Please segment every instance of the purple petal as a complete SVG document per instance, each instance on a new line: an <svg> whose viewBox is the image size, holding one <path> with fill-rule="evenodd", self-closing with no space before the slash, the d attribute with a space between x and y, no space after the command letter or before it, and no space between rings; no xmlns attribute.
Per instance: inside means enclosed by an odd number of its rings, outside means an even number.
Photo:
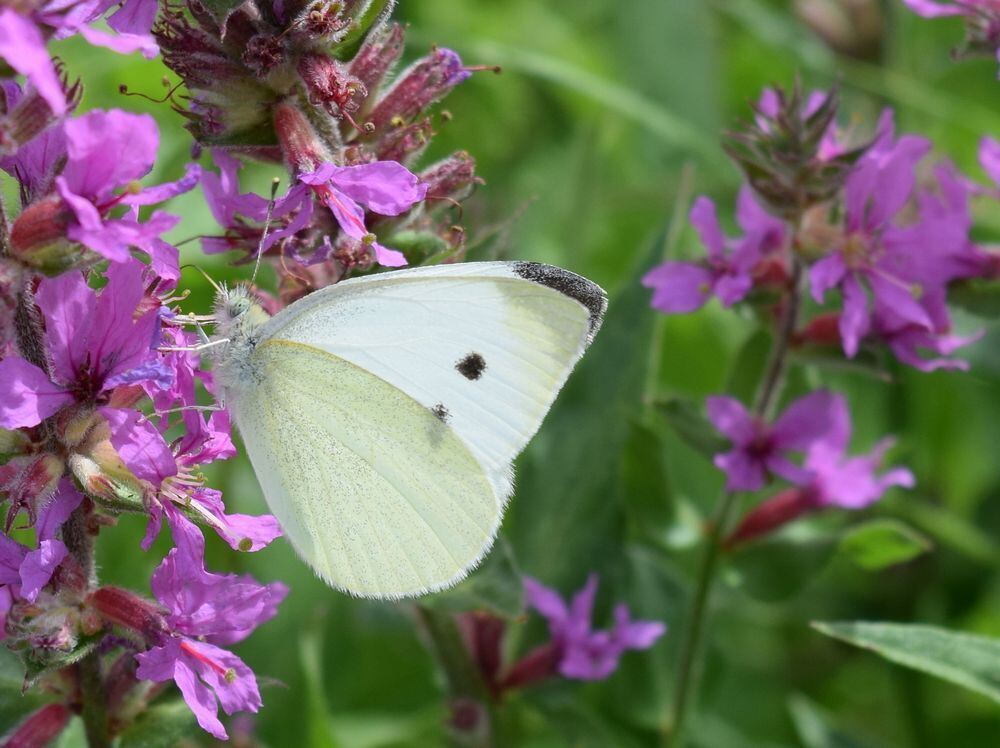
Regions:
<svg viewBox="0 0 1000 748"><path fill-rule="evenodd" d="M86 360L92 320L97 304L96 294L89 288L80 273L69 272L52 279L43 279L39 285L35 299L45 318L46 335L53 364L53 373L56 380L68 383L74 381Z"/></svg>
<svg viewBox="0 0 1000 748"><path fill-rule="evenodd" d="M229 714L241 711L257 712L262 704L257 683L252 671L240 658L228 651L204 642L196 641L186 641L187 648L198 651L199 658L190 657L187 661L191 663L205 683L213 689L224 711ZM230 681L217 666L236 675ZM205 660L210 660L215 666L208 665Z"/></svg>
<svg viewBox="0 0 1000 748"><path fill-rule="evenodd" d="M873 294L876 309L881 306L891 309L894 315L906 322L928 329L933 329L933 323L925 310L915 298L910 287L902 281L877 272L868 273L868 278Z"/></svg>
<svg viewBox="0 0 1000 748"><path fill-rule="evenodd" d="M226 514L221 498L221 493L211 489L204 488L196 491L192 499L192 507L204 513L220 536L235 550L253 552L260 550L282 534L282 530L276 518L271 515L256 516L240 514Z"/></svg>
<svg viewBox="0 0 1000 748"><path fill-rule="evenodd" d="M127 34L149 34L155 20L158 8L157 0L126 0L118 10L108 18L108 25L117 32Z"/></svg>
<svg viewBox="0 0 1000 748"><path fill-rule="evenodd" d="M724 306L729 307L743 299L750 290L753 284L753 278L748 274L732 274L728 273L719 277L714 284L714 292Z"/></svg>
<svg viewBox="0 0 1000 748"><path fill-rule="evenodd" d="M525 577L523 582L527 605L534 609L547 619L553 632L564 629L569 619L569 612L567 606L558 592L543 585L533 578Z"/></svg>
<svg viewBox="0 0 1000 748"><path fill-rule="evenodd" d="M40 509L35 525L36 531L40 540L49 540L54 538L62 525L82 502L83 496L75 487L69 478L62 478L56 491L47 503Z"/></svg>
<svg viewBox="0 0 1000 748"><path fill-rule="evenodd" d="M32 202L50 190L55 170L66 153L66 145L64 133L61 122L51 126L20 147L13 155L0 158L0 168L18 180L26 195Z"/></svg>
<svg viewBox="0 0 1000 748"><path fill-rule="evenodd" d="M773 425L771 432L775 441L775 450L785 450L804 451L813 442L828 435L835 422L838 405L838 396L828 391L821 390L801 398L790 405Z"/></svg>
<svg viewBox="0 0 1000 748"><path fill-rule="evenodd" d="M21 589L21 596L29 602L34 602L42 588L48 583L56 569L69 553L64 544L60 540L49 539L41 542L36 550L30 551L25 555L20 567Z"/></svg>
<svg viewBox="0 0 1000 748"><path fill-rule="evenodd" d="M735 444L742 445L750 443L757 436L757 429L756 422L744 405L734 398L725 396L712 396L706 399L706 409L708 417L715 428Z"/></svg>
<svg viewBox="0 0 1000 748"><path fill-rule="evenodd" d="M741 449L736 449L727 453L716 455L714 459L714 464L727 475L726 489L730 491L756 491L763 487L766 481L764 466L760 461Z"/></svg>
<svg viewBox="0 0 1000 748"><path fill-rule="evenodd" d="M969 12L957 5L949 3L943 5L933 0L903 0L904 4L917 14L927 18L931 18L960 15L964 13Z"/></svg>
<svg viewBox="0 0 1000 748"><path fill-rule="evenodd" d="M135 194L126 195L122 200L121 204L136 206L157 204L192 190L198 185L202 177L202 168L197 164L191 163L186 166L184 176L174 182L170 182L146 188Z"/></svg>
<svg viewBox="0 0 1000 748"><path fill-rule="evenodd" d="M0 428L11 429L34 426L56 413L62 408L74 402L74 397L64 388L51 382L47 375L39 368L19 357L12 356L0 361Z"/></svg>
<svg viewBox="0 0 1000 748"><path fill-rule="evenodd" d="M399 267L407 265L405 255L400 251L388 248L377 242L373 242L373 247L376 259L379 264L386 267Z"/></svg>
<svg viewBox="0 0 1000 748"><path fill-rule="evenodd" d="M51 59L46 49L45 42L41 34L31 21L9 7L0 9L0 56L17 72L25 75L49 106L55 115L62 115L68 110L63 88Z"/></svg>
<svg viewBox="0 0 1000 748"><path fill-rule="evenodd" d="M70 192L98 202L108 199L114 189L121 187L148 174L154 164L159 143L159 133L155 122L150 116L127 113L120 110L95 110L65 124L68 153L68 161L63 173L63 178Z"/></svg>
<svg viewBox="0 0 1000 748"><path fill-rule="evenodd" d="M706 248L708 257L714 262L723 262L725 258L725 239L718 221L715 204L712 200L704 196L699 196L690 210L689 221L696 230L703 244Z"/></svg>
<svg viewBox="0 0 1000 748"><path fill-rule="evenodd" d="M335 188L329 187L323 194L324 201L333 213L342 230L349 236L359 240L366 238L370 232L366 228L364 221L364 211L360 205L349 197Z"/></svg>
<svg viewBox="0 0 1000 748"><path fill-rule="evenodd" d="M112 34L87 26L81 26L78 33L92 45L108 49L123 54L131 54L138 51L147 59L154 59L159 53L159 48L154 38L147 34L134 34L126 33Z"/></svg>
<svg viewBox="0 0 1000 748"><path fill-rule="evenodd" d="M396 161L379 161L374 163L345 167L335 167L329 177L329 181L344 194L376 213L384 215L398 215L405 212L424 199L427 191L427 185L420 183L418 177Z"/></svg>
<svg viewBox="0 0 1000 748"><path fill-rule="evenodd" d="M627 605L619 604L614 609L615 625L611 635L623 649L649 649L667 630L666 625L658 621L632 620Z"/></svg>
<svg viewBox="0 0 1000 748"><path fill-rule="evenodd" d="M161 646L152 648L145 652L136 655L139 666L136 671L136 678L158 682L169 680L174 680L188 706L194 714L200 726L219 740L226 740L228 736L217 715L217 701L211 690L199 679L191 665L184 661L193 659L181 649L181 641L176 638L170 638Z"/></svg>
<svg viewBox="0 0 1000 748"><path fill-rule="evenodd" d="M839 322L839 328L845 354L851 359L856 355L860 341L869 332L871 320L868 308L868 300L864 290L853 275L846 275L842 281L843 307Z"/></svg>
<svg viewBox="0 0 1000 748"><path fill-rule="evenodd" d="M159 487L164 479L177 474L177 466L172 452L156 427L139 411L104 407L99 409L101 414L108 422L111 429L111 443L129 470L139 478L152 484L154 488Z"/></svg>
<svg viewBox="0 0 1000 748"><path fill-rule="evenodd" d="M809 278L812 295L816 303L822 304L826 292L840 284L844 277L847 269L842 256L839 252L834 252L815 263L809 270Z"/></svg>
<svg viewBox="0 0 1000 748"><path fill-rule="evenodd" d="M652 307L667 314L692 312L703 306L710 296L713 286L713 274L705 268L694 264L677 262L667 262L649 271L642 279L642 284L646 287L654 289Z"/></svg>
<svg viewBox="0 0 1000 748"><path fill-rule="evenodd" d="M592 573L588 577L587 581L582 589L574 595L569 608L569 634L571 638L585 636L591 630L591 622L598 584L598 576Z"/></svg>

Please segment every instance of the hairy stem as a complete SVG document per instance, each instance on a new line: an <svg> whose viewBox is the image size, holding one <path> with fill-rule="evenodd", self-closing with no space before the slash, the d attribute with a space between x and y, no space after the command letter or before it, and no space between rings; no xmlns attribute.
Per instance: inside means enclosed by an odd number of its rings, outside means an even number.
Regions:
<svg viewBox="0 0 1000 748"><path fill-rule="evenodd" d="M728 490L723 492L706 532L706 544L705 553L699 569L691 611L682 643L675 690L665 742L667 746L681 746L683 741L683 731L702 650L702 643L707 623L708 604L715 580L723 543L737 505L738 493ZM801 291L802 265L793 253L792 277L768 360L754 398L753 413L759 417L765 417L772 408L782 387L787 366L790 341L797 323Z"/></svg>
<svg viewBox="0 0 1000 748"><path fill-rule="evenodd" d="M75 665L82 707L81 712L89 748L110 748L111 740L108 731L107 699L102 674L99 654L94 651ZM23 286L17 297L17 306L15 310L15 325L18 349L24 358L45 371L49 370L42 329L42 321L34 301L31 276L26 276ZM73 559L78 563L86 578L89 590L97 587L96 567L94 557L94 539L87 527L87 515L90 510L90 501L85 502L69 517L62 527L62 540ZM43 433L50 439L55 439L51 429L46 422Z"/></svg>

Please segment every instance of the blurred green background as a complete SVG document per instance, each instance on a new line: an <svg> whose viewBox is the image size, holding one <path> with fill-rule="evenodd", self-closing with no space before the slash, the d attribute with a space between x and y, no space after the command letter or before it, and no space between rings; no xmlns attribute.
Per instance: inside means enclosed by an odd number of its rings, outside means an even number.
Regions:
<svg viewBox="0 0 1000 748"><path fill-rule="evenodd" d="M666 712L695 563L699 524L715 504L722 480L708 460L679 439L648 401L658 396L701 397L722 391L743 392L761 346L753 319L710 307L697 315L657 319L636 279L663 255L670 216L683 215L693 194L712 194L727 221L740 176L719 149L719 133L749 115L748 103L768 84L842 85L844 120L867 132L883 105L895 107L900 128L932 136L939 153L980 177L974 157L980 135L1000 135L1000 88L994 60L953 62L947 53L963 33L959 21L929 22L910 15L899 2L869 3L880 23L868 30L837 32L855 57L835 52L795 12L806 4L752 0L562 0L401 0L395 16L410 24L408 55L415 58L435 43L457 49L469 64L501 64L504 74L478 73L444 102L454 119L441 125L428 161L460 147L473 153L486 184L465 207L469 230L501 228L506 256L556 263L583 274L609 289L612 300L607 325L518 466L518 487L503 532L521 571L570 593L593 571L601 573L598 622L622 599L641 617L666 620L671 632L649 653L627 654L619 672L602 684L554 682L517 695L503 709L515 746L653 746ZM793 369L788 396L823 383L849 394L854 416L856 452L890 432L900 439L893 457L917 473L918 489L895 493L863 515L823 517L761 550L736 556L723 572L690 742L702 746L982 746L998 744L1000 713L990 701L832 642L809 628L810 620L856 619L918 621L1000 636L1000 501L1000 356L994 330L970 352L971 374L925 374L894 368L891 382L858 372L813 367ZM270 746L434 746L443 741L443 681L417 633L409 606L357 601L323 587L282 540L258 554L237 554L210 538L210 567L285 581L293 591L277 617L236 649L261 676L265 706L255 721L260 739ZM83 107L117 107L153 113L162 126L158 179L177 177L189 156L191 142L170 106L119 94L119 85L158 97L165 70L157 63L113 55L72 40L53 45L85 87ZM843 527L871 516L891 516L911 524L934 544L921 558L878 572L865 571L836 547ZM145 523L129 517L101 535L102 579L143 590L166 545L144 554L138 545ZM265 506L248 464L240 458L210 470L210 484L222 488L231 511L262 512ZM199 192L178 199L171 209L184 217L175 241L211 231L213 224ZM508 646L521 653L544 638L544 628L535 618L512 619ZM191 244L183 255L218 277L241 277ZM700 252L690 231L675 223L669 251L683 257ZM211 295L195 273L187 272L192 310L207 311ZM979 215L983 240L1000 235L1000 213ZM248 178L264 194L271 172L257 168ZM963 330L990 323L958 315Z"/></svg>

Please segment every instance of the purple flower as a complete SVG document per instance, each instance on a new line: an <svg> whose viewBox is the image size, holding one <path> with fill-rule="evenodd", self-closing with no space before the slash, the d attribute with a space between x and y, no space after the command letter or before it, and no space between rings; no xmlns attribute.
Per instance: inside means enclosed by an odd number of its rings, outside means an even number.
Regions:
<svg viewBox="0 0 1000 748"><path fill-rule="evenodd" d="M402 165L392 161L377 161L373 163L342 167L327 163L322 164L313 172L299 175L299 180L327 205L345 234L372 247L378 263L391 268L407 264L402 252L387 248L377 242L365 223L365 209L382 215L391 216L402 214L424 199L427 188L418 178ZM283 200L283 204L297 205L306 216L311 213L311 200L302 186L296 184Z"/></svg>
<svg viewBox="0 0 1000 748"><path fill-rule="evenodd" d="M811 445L806 455L804 466L811 476L805 488L810 502L817 506L836 506L848 509L864 508L880 498L888 488L894 486L911 487L916 483L913 474L905 468L895 468L878 475L877 470L883 459L885 453L892 445L892 439L884 439L867 455L850 457L846 455L851 429L850 418L846 403L841 399L837 412L837 424L825 438L818 440Z"/></svg>
<svg viewBox="0 0 1000 748"><path fill-rule="evenodd" d="M54 65L46 50L44 38L34 23L11 8L0 8L0 56L15 70L25 76L38 91L55 115L60 115L66 112L67 106L64 89Z"/></svg>
<svg viewBox="0 0 1000 748"><path fill-rule="evenodd" d="M218 739L227 739L227 733L216 715L219 704L228 715L240 711L256 712L262 704L254 673L239 657L220 647L240 641L273 616L289 590L281 583L261 585L248 576L211 574L205 570L203 538L192 524L176 547L171 551L154 573L152 583L154 595L168 611L165 619L170 631L154 647L135 656L139 664L136 675L140 679L156 681L174 680L201 727Z"/></svg>
<svg viewBox="0 0 1000 748"><path fill-rule="evenodd" d="M826 391L818 391L796 401L771 425L752 415L737 399L723 396L710 397L707 401L708 416L715 428L732 442L733 450L715 457L715 465L727 474L727 491L754 491L763 487L769 472L798 485L808 480L810 474L790 460L789 453L804 452L819 439L826 437L837 427L840 409L846 407L841 398Z"/></svg>
<svg viewBox="0 0 1000 748"><path fill-rule="evenodd" d="M843 239L828 255L813 265L809 275L814 299L821 304L827 290L839 286L844 301L839 326L844 351L850 358L856 354L861 340L873 330L873 315L893 318L892 328L913 326L936 333L934 310L925 302L950 280L962 276L967 263L969 219L965 202L948 193L949 185L943 184L944 199L932 200L929 195L920 195L921 215L916 222L903 226L896 224L897 216L913 197L916 165L931 148L928 140L914 136L894 137L891 113L887 111L880 122L878 139L851 171L845 187Z"/></svg>
<svg viewBox="0 0 1000 748"><path fill-rule="evenodd" d="M726 308L743 299L753 286L753 272L759 260L766 254L782 246L785 239L785 225L764 211L754 199L749 188L745 187L740 192L737 213L738 223L745 233L742 238L727 240L720 227L714 203L706 197L698 198L691 209L690 219L707 251L707 263L667 262L649 271L642 280L643 285L654 290L652 306L665 313L684 313L699 310L714 294Z"/></svg>
<svg viewBox="0 0 1000 748"><path fill-rule="evenodd" d="M597 575L591 574L583 589L575 595L568 606L557 592L528 577L523 580L528 606L535 609L548 621L553 643L560 651L558 669L564 677L583 680L597 680L609 677L617 667L621 656L627 649L649 649L665 631L667 626L657 621L632 620L625 604L617 605L614 612L615 624L610 630L593 631L591 622L598 581Z"/></svg>
<svg viewBox="0 0 1000 748"><path fill-rule="evenodd" d="M157 351L160 328L159 312L155 309L135 318L135 312L144 295L143 265L134 262L109 266L107 286L96 294L78 273L68 273L53 279L44 279L39 285L36 301L45 319L47 346L52 365L50 375L22 358L11 356L0 361L0 428L16 428L34 426L73 402L94 402L104 393L122 385L152 382L165 387L170 385L172 375L159 359Z"/></svg>
<svg viewBox="0 0 1000 748"><path fill-rule="evenodd" d="M200 167L190 164L185 175L180 181L143 189L137 182L153 168L160 136L151 116L112 110L92 112L64 124L68 159L61 175L55 179L56 188L75 218L68 227L67 235L114 262L123 262L129 259L131 246L148 253L161 277L178 278L176 249L161 240L160 235L174 227L179 218L156 211L146 223L138 221L138 207L158 203L193 189L200 179ZM120 218L110 218L110 211L118 205L131 206L129 214Z"/></svg>

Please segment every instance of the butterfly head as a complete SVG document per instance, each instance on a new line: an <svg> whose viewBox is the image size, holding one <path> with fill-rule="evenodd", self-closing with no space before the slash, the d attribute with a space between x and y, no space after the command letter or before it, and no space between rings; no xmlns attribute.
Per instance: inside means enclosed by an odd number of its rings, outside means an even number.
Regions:
<svg viewBox="0 0 1000 748"><path fill-rule="evenodd" d="M247 285L241 284L231 289L223 285L218 287L214 305L213 319L215 326L216 337L225 338L236 344L251 338L254 331L269 317Z"/></svg>

